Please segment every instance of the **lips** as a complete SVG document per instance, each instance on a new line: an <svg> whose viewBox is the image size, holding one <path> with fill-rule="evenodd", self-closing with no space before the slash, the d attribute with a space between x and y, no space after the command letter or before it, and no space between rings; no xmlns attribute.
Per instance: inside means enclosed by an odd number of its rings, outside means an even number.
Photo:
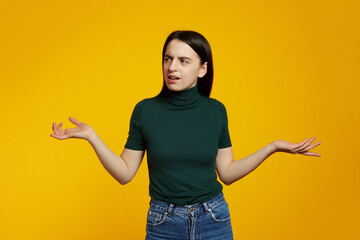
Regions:
<svg viewBox="0 0 360 240"><path fill-rule="evenodd" d="M168 78L173 80L177 80L181 78L178 77L173 75L169 75Z"/></svg>

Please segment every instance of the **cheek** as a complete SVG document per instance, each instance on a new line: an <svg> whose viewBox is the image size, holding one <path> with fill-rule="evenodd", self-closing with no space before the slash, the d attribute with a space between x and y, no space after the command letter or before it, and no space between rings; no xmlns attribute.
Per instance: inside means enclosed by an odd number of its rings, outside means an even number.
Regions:
<svg viewBox="0 0 360 240"><path fill-rule="evenodd" d="M187 76L190 78L197 78L198 77L198 73L199 73L198 69L190 69L192 70L189 69L188 73L187 71Z"/></svg>
<svg viewBox="0 0 360 240"><path fill-rule="evenodd" d="M168 68L165 63L162 67L163 73L164 75L168 70Z"/></svg>

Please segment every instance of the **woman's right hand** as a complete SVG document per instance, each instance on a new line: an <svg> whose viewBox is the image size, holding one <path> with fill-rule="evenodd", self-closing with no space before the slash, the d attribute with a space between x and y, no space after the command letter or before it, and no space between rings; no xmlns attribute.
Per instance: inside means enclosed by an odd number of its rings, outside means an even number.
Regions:
<svg viewBox="0 0 360 240"><path fill-rule="evenodd" d="M57 123L53 123L52 127L54 134L50 134L50 136L60 140L62 140L70 138L77 138L84 139L88 140L95 135L95 133L91 127L87 124L79 121L72 117L69 117L69 121L76 125L76 127L75 128L61 129L62 125L62 121L57 127L56 124Z"/></svg>

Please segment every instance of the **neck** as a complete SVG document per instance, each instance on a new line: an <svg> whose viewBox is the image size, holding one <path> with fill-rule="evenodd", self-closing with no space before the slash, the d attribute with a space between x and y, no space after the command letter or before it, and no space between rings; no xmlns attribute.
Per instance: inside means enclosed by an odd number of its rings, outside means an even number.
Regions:
<svg viewBox="0 0 360 240"><path fill-rule="evenodd" d="M190 88L180 91L173 91L168 89L165 84L166 89L162 95L166 101L170 104L178 106L187 106L192 105L198 101L201 96L198 91L198 83L196 83L196 85Z"/></svg>

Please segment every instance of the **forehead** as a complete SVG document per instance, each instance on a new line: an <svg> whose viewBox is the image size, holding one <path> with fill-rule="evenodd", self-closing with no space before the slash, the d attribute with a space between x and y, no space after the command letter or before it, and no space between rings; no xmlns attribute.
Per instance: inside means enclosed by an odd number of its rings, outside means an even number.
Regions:
<svg viewBox="0 0 360 240"><path fill-rule="evenodd" d="M192 57L190 58L196 59L194 58L199 58L198 55L189 45L182 41L177 39L174 39L170 41L166 49L165 54L172 56L174 55Z"/></svg>

